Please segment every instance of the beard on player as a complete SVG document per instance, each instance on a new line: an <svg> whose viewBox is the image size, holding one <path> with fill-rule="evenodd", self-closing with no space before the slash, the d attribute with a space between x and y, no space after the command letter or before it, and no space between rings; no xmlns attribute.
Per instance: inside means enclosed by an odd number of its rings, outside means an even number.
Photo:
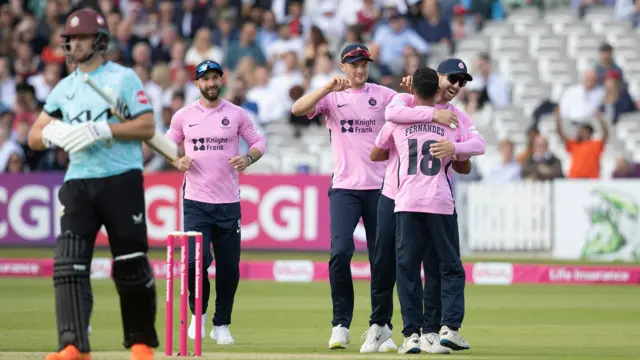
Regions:
<svg viewBox="0 0 640 360"><path fill-rule="evenodd" d="M201 95L206 99L210 101L215 101L219 98L220 94L220 87L219 87L215 85L211 85L213 86L201 87L199 88Z"/></svg>

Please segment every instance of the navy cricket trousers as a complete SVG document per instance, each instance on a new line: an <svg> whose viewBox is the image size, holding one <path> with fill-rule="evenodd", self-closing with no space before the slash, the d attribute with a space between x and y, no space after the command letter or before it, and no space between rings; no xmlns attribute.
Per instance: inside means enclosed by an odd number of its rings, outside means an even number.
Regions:
<svg viewBox="0 0 640 360"><path fill-rule="evenodd" d="M456 215L449 215L409 212L396 212L397 230L397 267L396 278L404 326L402 333L406 336L416 333L438 332L442 324L454 330L460 328L463 320L465 307L464 300L465 274L459 254L459 245ZM425 268L425 288L424 293L420 274L420 268L423 261Z"/></svg>
<svg viewBox="0 0 640 360"><path fill-rule="evenodd" d="M240 243L241 239L240 224L241 214L240 203L213 204L183 199L184 225L185 231L201 232L203 236L203 280L202 285L203 297L202 302L203 306L202 315L207 311L211 288L207 270L215 257L216 263L216 274L215 289L216 293L215 308L213 319L214 326L229 325L240 274L239 267L241 247ZM191 312L195 314L195 238L189 238L188 276L189 304ZM211 251L213 246L213 256Z"/></svg>
<svg viewBox="0 0 640 360"><path fill-rule="evenodd" d="M354 290L351 269L351 261L355 248L353 234L361 216L364 222L370 265L372 261L373 246L375 242L377 209L380 190L354 190L330 188L328 193L330 202L330 216L331 250L329 263L331 294L333 306L333 314L332 327L340 325L346 328L350 327L353 316L354 302Z"/></svg>
<svg viewBox="0 0 640 360"><path fill-rule="evenodd" d="M394 200L380 194L378 205L376 241L374 246L371 267L371 293L372 311L369 324L371 325L376 324L380 326L388 325L392 329L391 321L393 313L393 298L396 279L396 222L394 210L395 204Z"/></svg>

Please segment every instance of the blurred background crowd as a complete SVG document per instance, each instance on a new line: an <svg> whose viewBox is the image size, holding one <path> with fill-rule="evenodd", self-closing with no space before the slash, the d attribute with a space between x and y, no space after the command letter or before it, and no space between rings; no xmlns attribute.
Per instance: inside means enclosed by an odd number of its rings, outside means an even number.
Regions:
<svg viewBox="0 0 640 360"><path fill-rule="evenodd" d="M26 136L52 87L71 71L60 46L60 34L67 14L84 5L94 6L104 14L112 35L106 58L134 68L143 82L153 106L158 131L165 132L174 113L185 104L197 100L200 93L191 82L196 64L207 58L222 63L226 71L223 97L244 108L268 138L268 155L248 169L252 172L331 174L333 163L323 119L292 116L291 104L308 91L320 87L339 72L338 53L348 43L366 43L376 61L370 65L370 81L399 90L400 78L425 65L433 67L451 55L465 60L475 76L454 102L472 116L487 141L487 155L475 158L472 173L457 180L466 181L508 182L526 179L640 177L640 49L640 0L235 0L0 0L0 172L11 173L65 170L69 157L60 149L34 153L26 145ZM144 146L146 172L174 170L160 157Z"/></svg>

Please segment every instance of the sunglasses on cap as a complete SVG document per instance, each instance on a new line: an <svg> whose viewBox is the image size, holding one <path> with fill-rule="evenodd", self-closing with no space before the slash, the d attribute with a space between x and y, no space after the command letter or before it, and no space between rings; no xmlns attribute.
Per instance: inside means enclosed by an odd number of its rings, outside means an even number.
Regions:
<svg viewBox="0 0 640 360"><path fill-rule="evenodd" d="M467 84L467 80L463 77L459 75L454 75L448 75L447 78L451 85L456 85L454 84L459 83L460 88L462 88Z"/></svg>
<svg viewBox="0 0 640 360"><path fill-rule="evenodd" d="M203 76L205 73L212 70L217 72L221 75L223 74L223 70L219 64L213 61L206 61L206 62L198 66L196 70L195 76L196 80Z"/></svg>
<svg viewBox="0 0 640 360"><path fill-rule="evenodd" d="M367 50L363 49L354 49L346 54L342 57L342 61L343 61L348 58L355 57L364 57L369 58L371 57L371 53Z"/></svg>

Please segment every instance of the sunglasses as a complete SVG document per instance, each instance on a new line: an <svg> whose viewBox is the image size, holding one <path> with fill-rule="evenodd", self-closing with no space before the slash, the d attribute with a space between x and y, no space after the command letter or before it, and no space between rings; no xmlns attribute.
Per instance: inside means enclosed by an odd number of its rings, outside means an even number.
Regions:
<svg viewBox="0 0 640 360"><path fill-rule="evenodd" d="M348 58L353 57L362 57L371 58L371 53L367 50L358 48L349 52L342 57L342 61L343 61Z"/></svg>
<svg viewBox="0 0 640 360"><path fill-rule="evenodd" d="M454 84L459 83L460 88L462 88L467 84L467 80L463 77L458 75L448 75L447 78L451 85L456 85Z"/></svg>
<svg viewBox="0 0 640 360"><path fill-rule="evenodd" d="M195 77L198 79L204 75L207 71L214 70L222 74L223 72L222 68L221 67L217 62L211 61L207 61L196 69Z"/></svg>

